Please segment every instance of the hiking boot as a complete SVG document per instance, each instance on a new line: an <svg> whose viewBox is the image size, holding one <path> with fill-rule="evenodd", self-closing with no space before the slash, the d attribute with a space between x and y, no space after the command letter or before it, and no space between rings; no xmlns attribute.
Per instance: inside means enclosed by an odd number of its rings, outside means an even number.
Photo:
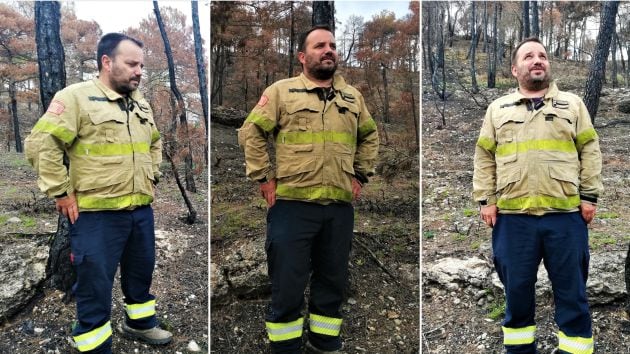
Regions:
<svg viewBox="0 0 630 354"><path fill-rule="evenodd" d="M118 328L119 332L125 336L131 339L136 339L152 345L161 345L169 343L172 339L172 335L169 331L163 330L157 326L153 328L142 330L138 329L134 329L128 326L124 320L122 323L119 323Z"/></svg>
<svg viewBox="0 0 630 354"><path fill-rule="evenodd" d="M305 353L310 354L342 354L344 353L341 349L332 351L328 351L322 350L317 348L308 341L306 343L306 349Z"/></svg>

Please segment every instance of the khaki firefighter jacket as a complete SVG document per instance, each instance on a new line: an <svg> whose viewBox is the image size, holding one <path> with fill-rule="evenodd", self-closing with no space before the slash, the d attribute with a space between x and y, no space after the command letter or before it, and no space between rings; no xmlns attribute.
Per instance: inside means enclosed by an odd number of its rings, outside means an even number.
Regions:
<svg viewBox="0 0 630 354"><path fill-rule="evenodd" d="M541 104L535 105L518 91L500 98L491 103L487 110L476 146L474 159L473 196L476 201L485 201L489 204L496 204L500 213L524 213L540 215L550 212L565 212L578 210L581 200L595 202L603 189L601 178L601 158L598 136L594 129L588 112L582 100L576 95L558 90L556 83L552 82Z"/></svg>
<svg viewBox="0 0 630 354"><path fill-rule="evenodd" d="M150 106L137 89L126 98L108 88L97 79L69 86L56 94L47 111L39 120L25 142L26 157L38 174L38 185L50 198L75 192L80 211L99 210L115 210L150 204L154 196L153 183L161 176L158 168L161 161L161 139L155 124ZM62 164L64 150L69 157L69 170Z"/></svg>
<svg viewBox="0 0 630 354"><path fill-rule="evenodd" d="M332 91L328 94L302 75L279 81L267 88L239 131L239 144L245 151L246 175L257 182L277 178L276 197L280 199L305 200L325 203L335 201L350 202L352 198L352 176L367 183L367 176L373 175L379 142L376 124L367 110L363 97L359 91L345 83L341 76L335 76ZM267 139L270 134L275 142L275 168L271 163L267 149Z"/></svg>

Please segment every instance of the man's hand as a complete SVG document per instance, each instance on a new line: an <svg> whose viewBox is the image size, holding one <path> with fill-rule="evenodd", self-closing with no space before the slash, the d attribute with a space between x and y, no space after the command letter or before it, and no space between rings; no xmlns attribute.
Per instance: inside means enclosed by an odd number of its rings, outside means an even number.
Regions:
<svg viewBox="0 0 630 354"><path fill-rule="evenodd" d="M260 189L262 197L266 200L268 207L271 208L275 204L276 198L276 179L273 179L269 181L264 183L260 183Z"/></svg>
<svg viewBox="0 0 630 354"><path fill-rule="evenodd" d="M353 200L356 200L360 198L362 187L361 183L355 178L352 178L352 188Z"/></svg>
<svg viewBox="0 0 630 354"><path fill-rule="evenodd" d="M55 198L56 210L68 218L73 225L79 216L79 211L74 192L68 195L60 198Z"/></svg>
<svg viewBox="0 0 630 354"><path fill-rule="evenodd" d="M480 207L480 216L484 223L493 228L496 223L497 213L497 207L494 203L493 205L489 205L483 206Z"/></svg>
<svg viewBox="0 0 630 354"><path fill-rule="evenodd" d="M587 224L591 223L595 215L596 211L596 205L586 202L581 202L580 207L581 216Z"/></svg>

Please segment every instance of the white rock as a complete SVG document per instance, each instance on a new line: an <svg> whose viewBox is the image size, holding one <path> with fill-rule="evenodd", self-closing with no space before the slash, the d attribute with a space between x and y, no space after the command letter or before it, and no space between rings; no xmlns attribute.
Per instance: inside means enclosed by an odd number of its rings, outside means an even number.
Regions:
<svg viewBox="0 0 630 354"><path fill-rule="evenodd" d="M20 223L23 221L20 218L16 217L12 217L7 220L8 223Z"/></svg>
<svg viewBox="0 0 630 354"><path fill-rule="evenodd" d="M197 343L193 340L188 343L187 350L188 350L192 352L200 352L201 350L201 349Z"/></svg>

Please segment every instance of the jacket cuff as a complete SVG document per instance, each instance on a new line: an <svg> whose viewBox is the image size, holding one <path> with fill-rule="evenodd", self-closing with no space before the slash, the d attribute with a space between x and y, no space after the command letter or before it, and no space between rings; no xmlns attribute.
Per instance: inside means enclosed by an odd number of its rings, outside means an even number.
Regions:
<svg viewBox="0 0 630 354"><path fill-rule="evenodd" d="M597 197L582 195L584 194L580 194L580 200L583 201L593 204L597 204L597 199L598 199Z"/></svg>
<svg viewBox="0 0 630 354"><path fill-rule="evenodd" d="M355 170L355 172L354 176L362 185L368 183L369 180L367 175L362 172Z"/></svg>

